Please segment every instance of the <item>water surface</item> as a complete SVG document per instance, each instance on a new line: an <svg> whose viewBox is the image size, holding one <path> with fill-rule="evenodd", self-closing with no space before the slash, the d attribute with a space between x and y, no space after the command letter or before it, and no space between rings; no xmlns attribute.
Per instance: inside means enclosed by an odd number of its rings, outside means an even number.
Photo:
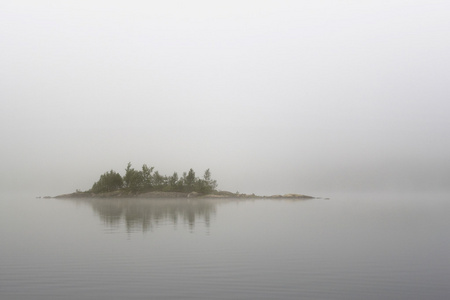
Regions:
<svg viewBox="0 0 450 300"><path fill-rule="evenodd" d="M328 200L260 200L114 199L83 200L37 199L27 196L3 195L0 202L0 299L248 299L450 299L450 240L447 233L450 223L450 207L448 194L434 195L384 195L338 196Z"/></svg>

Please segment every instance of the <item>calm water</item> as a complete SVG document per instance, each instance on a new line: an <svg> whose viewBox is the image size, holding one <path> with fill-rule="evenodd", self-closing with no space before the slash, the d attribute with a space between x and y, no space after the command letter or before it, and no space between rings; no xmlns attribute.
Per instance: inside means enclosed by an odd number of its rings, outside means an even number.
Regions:
<svg viewBox="0 0 450 300"><path fill-rule="evenodd" d="M391 195L337 196L329 200L288 201L272 200L239 201L207 200L77 200L37 199L32 197L4 195L0 200L0 299L172 299L367 299L450 299L450 195L419 196Z"/></svg>

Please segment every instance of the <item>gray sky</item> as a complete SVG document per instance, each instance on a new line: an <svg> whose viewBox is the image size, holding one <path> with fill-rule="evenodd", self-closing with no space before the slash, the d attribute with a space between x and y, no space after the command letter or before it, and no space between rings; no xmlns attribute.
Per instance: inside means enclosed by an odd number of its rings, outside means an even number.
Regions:
<svg viewBox="0 0 450 300"><path fill-rule="evenodd" d="M405 189L423 190L448 188L450 181L450 57L450 2L428 0L350 1L195 1L82 1L39 1L3 0L0 4L0 136L2 143L0 150L0 186L2 190L29 189L45 195L89 189L103 172L112 169L122 173L129 160L138 168L145 163L168 175L176 171L180 174L192 168L200 175L209 167L220 189L249 193L266 194L293 192L315 194L346 190Z"/></svg>

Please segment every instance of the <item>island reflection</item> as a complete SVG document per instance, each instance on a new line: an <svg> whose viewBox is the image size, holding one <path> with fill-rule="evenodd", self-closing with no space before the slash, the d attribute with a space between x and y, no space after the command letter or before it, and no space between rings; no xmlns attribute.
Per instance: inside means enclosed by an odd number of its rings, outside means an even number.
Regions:
<svg viewBox="0 0 450 300"><path fill-rule="evenodd" d="M137 231L147 232L163 224L179 225L177 224L188 225L189 229L193 230L196 224L202 223L209 228L211 220L216 215L216 207L223 200L199 199L144 199L134 198L126 199L100 198L98 199L69 199L72 201L89 205L100 218L104 225L110 228L117 228L124 224L128 232Z"/></svg>

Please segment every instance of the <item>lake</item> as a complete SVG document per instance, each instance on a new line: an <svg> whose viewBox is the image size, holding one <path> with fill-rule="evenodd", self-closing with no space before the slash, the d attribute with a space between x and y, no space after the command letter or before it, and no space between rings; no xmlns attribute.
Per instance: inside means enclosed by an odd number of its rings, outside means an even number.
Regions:
<svg viewBox="0 0 450 300"><path fill-rule="evenodd" d="M98 199L94 200L40 199L25 195L2 195L0 200L0 299L78 299L272 299L397 299L450 299L450 194L425 195L387 194L336 195L329 200L242 200L236 199L218 200L192 199Z"/></svg>

